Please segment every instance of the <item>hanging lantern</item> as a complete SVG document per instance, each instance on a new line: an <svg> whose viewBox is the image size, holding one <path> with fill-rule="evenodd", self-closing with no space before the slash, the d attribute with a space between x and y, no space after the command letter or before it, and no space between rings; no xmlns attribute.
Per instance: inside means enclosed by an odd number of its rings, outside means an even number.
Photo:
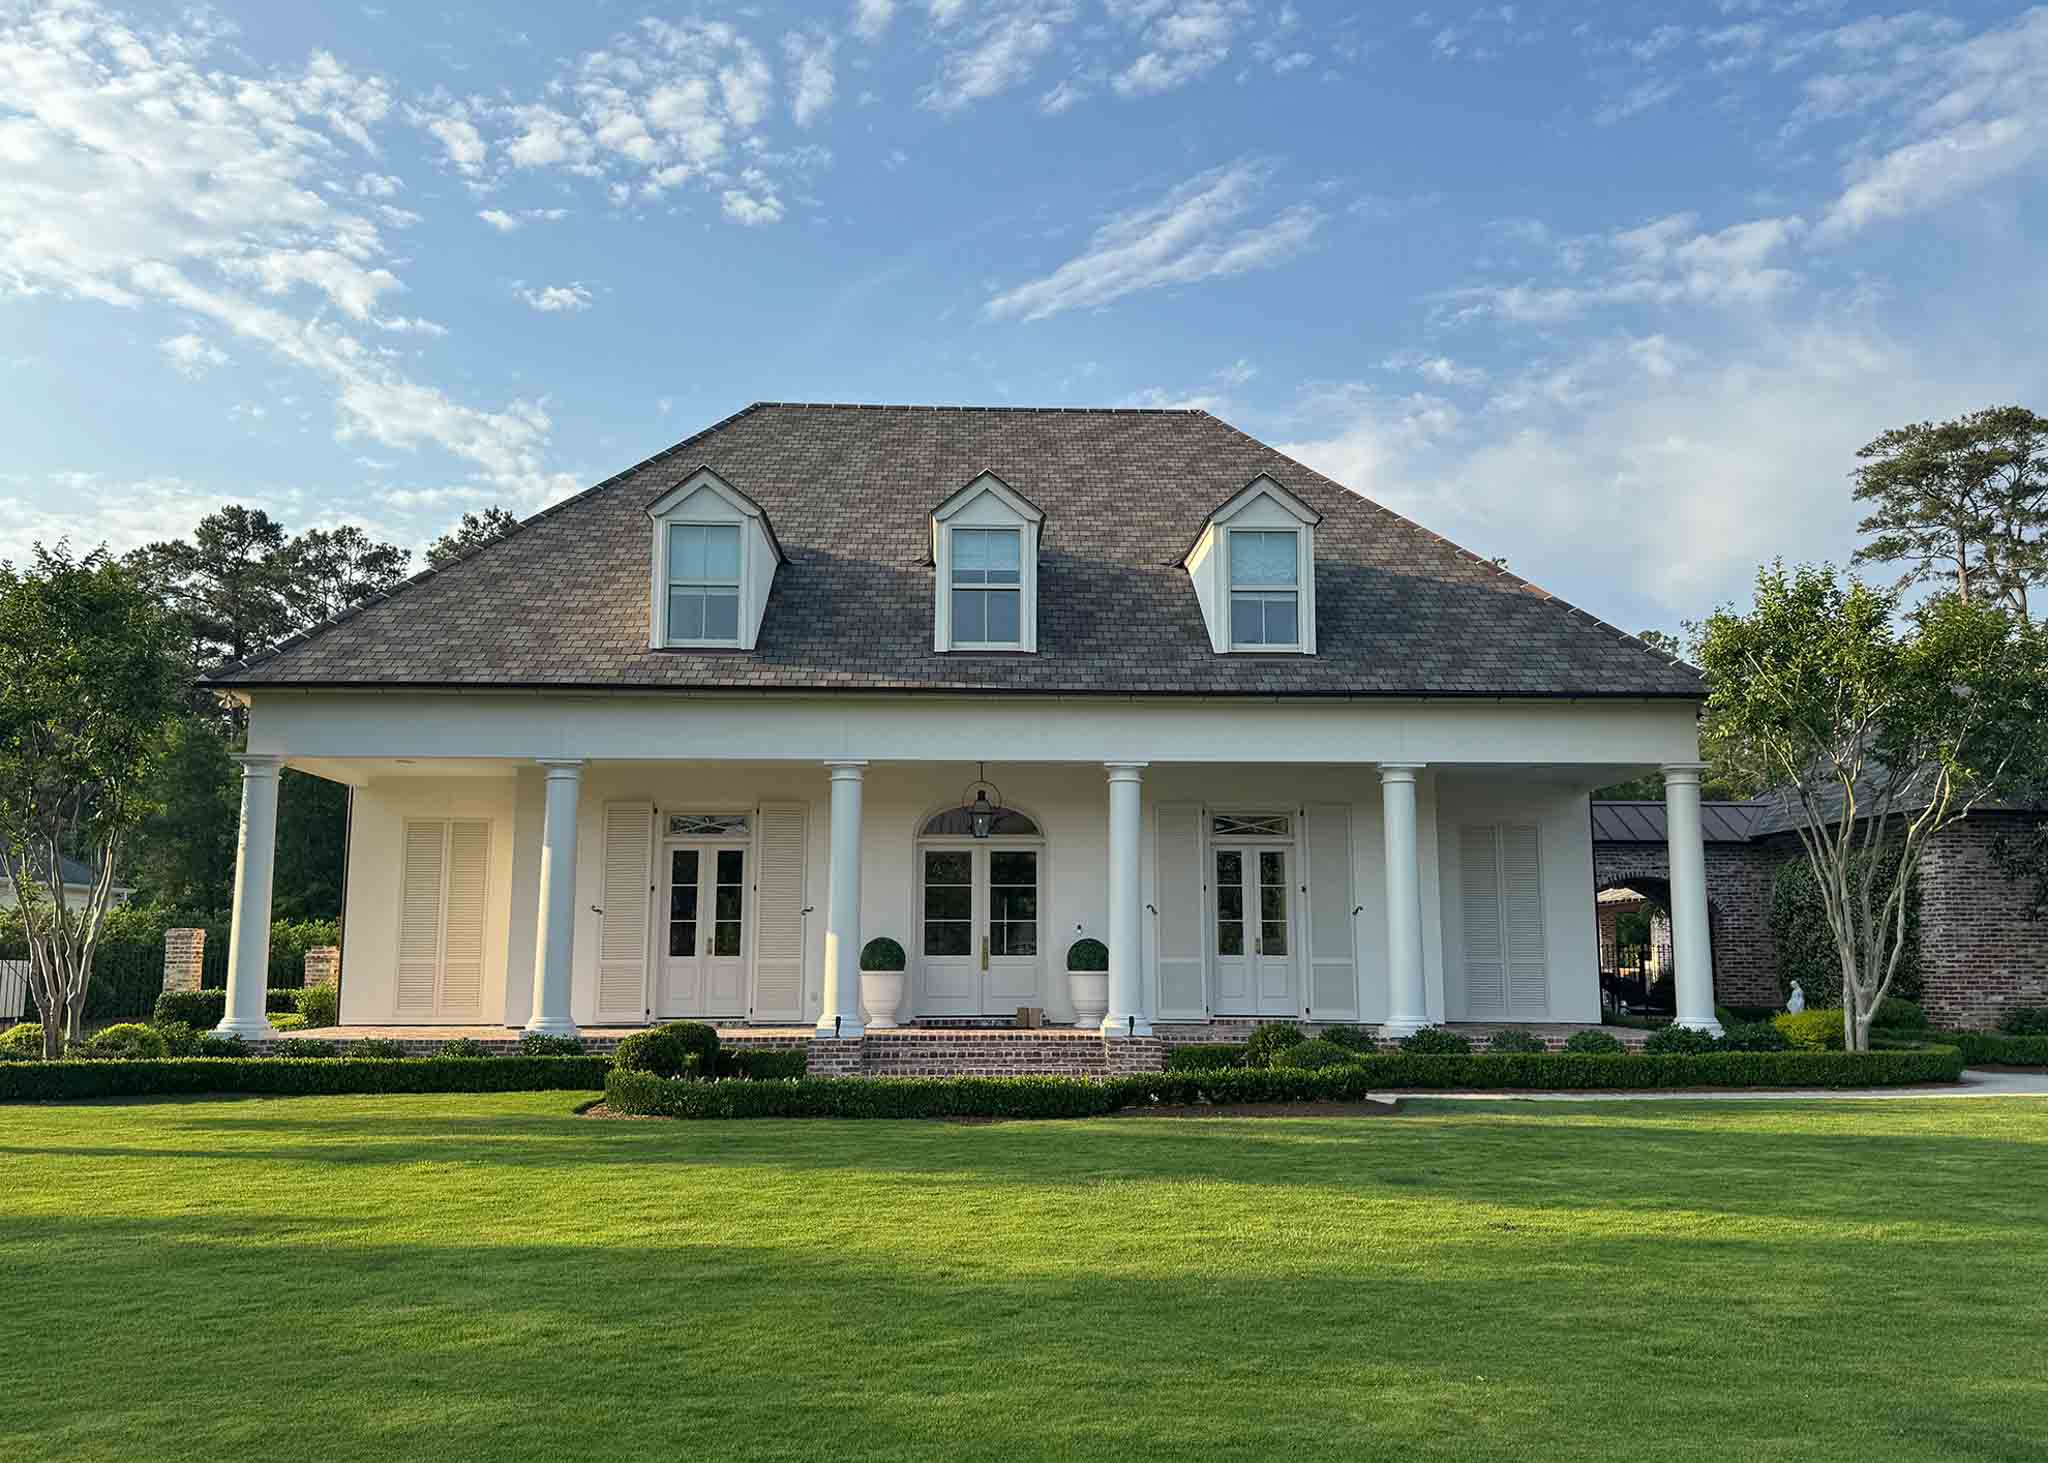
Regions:
<svg viewBox="0 0 2048 1463"><path fill-rule="evenodd" d="M969 811L972 834L976 839L986 839L991 835L994 821L1001 804L1001 791L982 776L966 790L972 794L971 801L963 793L963 802ZM978 763L978 770L985 775L985 763Z"/></svg>

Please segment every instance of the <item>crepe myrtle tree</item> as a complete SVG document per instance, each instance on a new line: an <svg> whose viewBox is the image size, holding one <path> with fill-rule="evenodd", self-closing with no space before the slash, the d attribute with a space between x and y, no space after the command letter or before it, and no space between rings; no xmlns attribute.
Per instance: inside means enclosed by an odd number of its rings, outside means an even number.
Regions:
<svg viewBox="0 0 2048 1463"><path fill-rule="evenodd" d="M0 846L29 944L29 983L42 1021L44 1056L57 1057L65 1037L77 1037L86 991L124 837L144 813L145 789L171 723L187 702L179 628L137 576L100 550L76 560L61 542L54 550L37 545L25 570L0 562ZM79 859L94 871L82 899L67 890L61 867L66 856Z"/></svg>
<svg viewBox="0 0 2048 1463"><path fill-rule="evenodd" d="M1903 612L1897 591L1871 587L1826 565L1788 570L1780 563L1759 571L1754 605L1746 614L1723 608L1701 627L1698 659L1710 682L1708 713L1743 758L1767 773L1772 795L1786 806L1817 884L1842 973L1845 1046L1866 1051L1869 1025L1906 956L1911 896L1920 852L1935 834L2019 785L2038 761L2048 703L2048 643L2039 629L1997 603L1944 594Z"/></svg>

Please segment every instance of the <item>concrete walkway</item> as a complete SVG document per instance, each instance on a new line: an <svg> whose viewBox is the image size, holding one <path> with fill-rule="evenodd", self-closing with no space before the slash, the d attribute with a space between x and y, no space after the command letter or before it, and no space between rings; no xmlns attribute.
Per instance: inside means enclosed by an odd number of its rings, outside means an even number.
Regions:
<svg viewBox="0 0 2048 1463"><path fill-rule="evenodd" d="M1723 1091L1628 1091L1560 1092L1502 1091L1486 1092L1430 1092L1411 1090L1370 1094L1374 1100L1415 1099L1551 1102L1678 1101L1745 1101L1903 1099L1981 1097L2048 1097L2048 1073L1967 1070L1959 1083L1866 1089L1762 1089Z"/></svg>

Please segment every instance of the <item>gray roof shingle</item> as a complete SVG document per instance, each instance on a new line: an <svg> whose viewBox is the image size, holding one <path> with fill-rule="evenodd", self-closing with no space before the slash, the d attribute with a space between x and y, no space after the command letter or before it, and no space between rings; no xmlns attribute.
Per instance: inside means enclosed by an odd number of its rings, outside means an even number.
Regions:
<svg viewBox="0 0 2048 1463"><path fill-rule="evenodd" d="M504 538L207 679L214 686L384 686L1045 692L1074 694L1616 696L1702 698L1697 672L1409 522L1201 411L884 407L759 403L532 519ZM784 551L755 651L649 650L648 502L703 465L762 506ZM1265 473L1324 516L1316 532L1317 656L1215 655L1181 558L1212 510ZM986 469L1043 509L1037 655L935 653L929 513Z"/></svg>

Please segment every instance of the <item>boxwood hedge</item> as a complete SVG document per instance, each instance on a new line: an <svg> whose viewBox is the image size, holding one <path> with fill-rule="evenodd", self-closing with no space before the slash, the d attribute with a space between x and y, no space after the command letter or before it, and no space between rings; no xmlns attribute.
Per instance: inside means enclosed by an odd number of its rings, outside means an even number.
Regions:
<svg viewBox="0 0 2048 1463"><path fill-rule="evenodd" d="M1388 1089L1619 1090L1725 1087L1869 1087L1957 1080L1964 1064L1953 1047L1860 1054L1813 1052L1717 1052L1675 1056L1528 1054L1419 1055L1389 1052L1322 1069L1187 1069L1094 1081L1067 1077L854 1078L702 1083L614 1069L605 1083L607 1105L621 1112L689 1118L792 1117L893 1118L936 1117L1072 1118L1150 1106L1356 1100Z"/></svg>
<svg viewBox="0 0 2048 1463"><path fill-rule="evenodd" d="M593 1090L601 1087L611 1063L605 1057L491 1057L464 1061L340 1058L329 1059L274 1057L16 1062L0 1064L0 1102L207 1093L302 1095L559 1090Z"/></svg>
<svg viewBox="0 0 2048 1463"><path fill-rule="evenodd" d="M2048 1066L2048 1035L2015 1036L1980 1032L1943 1033L1939 1041L1956 1045L1968 1065Z"/></svg>

